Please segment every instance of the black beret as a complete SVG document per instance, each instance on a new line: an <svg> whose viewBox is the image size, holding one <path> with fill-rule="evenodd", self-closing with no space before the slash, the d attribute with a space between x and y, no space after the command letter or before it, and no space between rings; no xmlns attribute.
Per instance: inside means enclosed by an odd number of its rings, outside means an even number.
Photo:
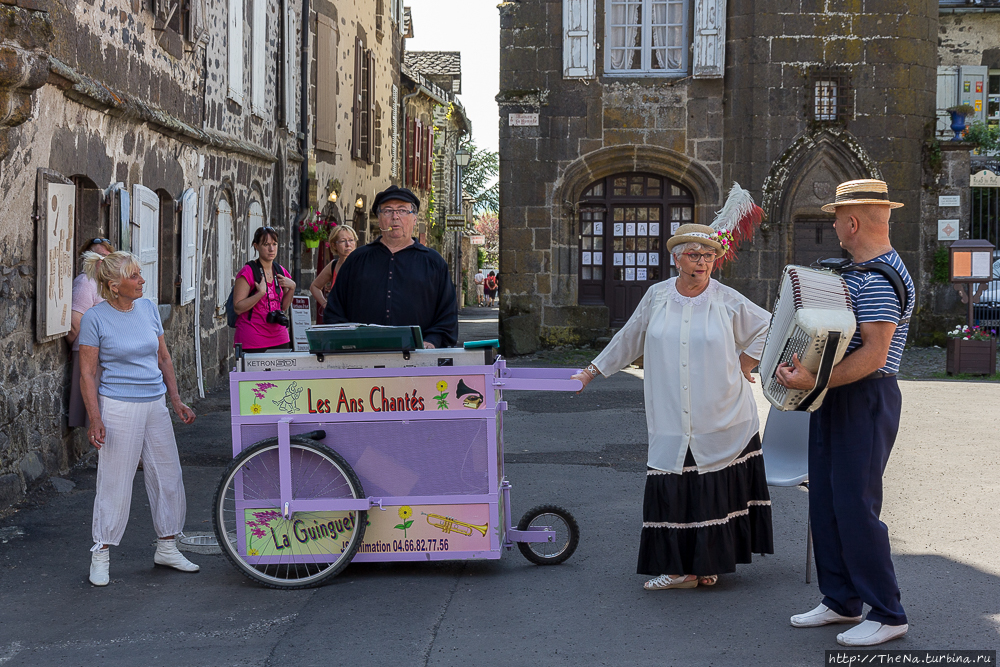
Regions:
<svg viewBox="0 0 1000 667"><path fill-rule="evenodd" d="M404 188L400 188L392 184L390 187L376 195L373 202L371 210L372 215L377 215L380 204L385 201L396 200L409 202L415 206L415 210L419 210L420 200L411 190Z"/></svg>

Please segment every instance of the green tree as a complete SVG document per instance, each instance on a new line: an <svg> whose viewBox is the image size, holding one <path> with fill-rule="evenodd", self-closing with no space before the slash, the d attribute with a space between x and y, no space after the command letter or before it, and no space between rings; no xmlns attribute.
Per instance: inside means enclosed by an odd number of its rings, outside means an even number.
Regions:
<svg viewBox="0 0 1000 667"><path fill-rule="evenodd" d="M473 210L478 214L499 211L499 156L497 152L478 148L473 142L469 142L463 147L471 153L470 163L462 170L462 183L464 190L477 200Z"/></svg>

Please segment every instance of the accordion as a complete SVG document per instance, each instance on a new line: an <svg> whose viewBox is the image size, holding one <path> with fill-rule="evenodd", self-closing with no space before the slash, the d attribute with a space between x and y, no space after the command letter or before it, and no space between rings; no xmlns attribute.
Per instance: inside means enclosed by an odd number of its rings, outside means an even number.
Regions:
<svg viewBox="0 0 1000 667"><path fill-rule="evenodd" d="M775 305L759 368L763 392L768 401L780 410L812 412L820 406L825 395L832 369L843 357L856 328L856 322L847 285L841 276L831 271L791 265L784 269L777 301ZM779 366L791 363L793 354L797 354L802 365L816 376L816 384L812 389L804 390L789 389L778 383L774 375Z"/></svg>

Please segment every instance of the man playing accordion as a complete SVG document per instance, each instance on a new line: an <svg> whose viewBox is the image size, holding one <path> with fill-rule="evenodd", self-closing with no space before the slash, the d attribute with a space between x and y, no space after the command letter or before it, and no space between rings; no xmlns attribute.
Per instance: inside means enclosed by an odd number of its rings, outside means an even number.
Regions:
<svg viewBox="0 0 1000 667"><path fill-rule="evenodd" d="M816 565L823 602L812 611L790 617L794 627L814 627L836 623L858 624L837 636L838 643L847 646L873 646L902 636L909 629L893 567L887 527L879 519L882 502L882 477L898 431L902 401L896 379L914 300L914 284L889 239L889 211L903 205L889 200L886 182L866 179L839 184L835 201L822 207L825 212L835 212L834 227L842 247L850 253L857 266L881 261L896 270L905 286L905 298L901 299L886 276L874 271L844 272L858 326L842 361L834 367L822 406L811 414L809 448L810 519L814 537ZM777 368L776 380L790 389L812 389L816 380L795 355L792 364ZM865 620L860 619L864 602L872 607Z"/></svg>

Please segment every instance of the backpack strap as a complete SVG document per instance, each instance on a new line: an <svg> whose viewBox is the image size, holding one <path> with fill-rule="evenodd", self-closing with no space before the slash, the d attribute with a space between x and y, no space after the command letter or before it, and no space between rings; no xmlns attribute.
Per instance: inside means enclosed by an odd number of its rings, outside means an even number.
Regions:
<svg viewBox="0 0 1000 667"><path fill-rule="evenodd" d="M840 270L840 272L872 272L877 273L885 277L892 287L901 306L901 318L897 324L899 326L910 322L910 318L905 316L909 302L908 295L905 284L899 272L891 265L885 262L878 261L862 265L856 265L852 264Z"/></svg>

